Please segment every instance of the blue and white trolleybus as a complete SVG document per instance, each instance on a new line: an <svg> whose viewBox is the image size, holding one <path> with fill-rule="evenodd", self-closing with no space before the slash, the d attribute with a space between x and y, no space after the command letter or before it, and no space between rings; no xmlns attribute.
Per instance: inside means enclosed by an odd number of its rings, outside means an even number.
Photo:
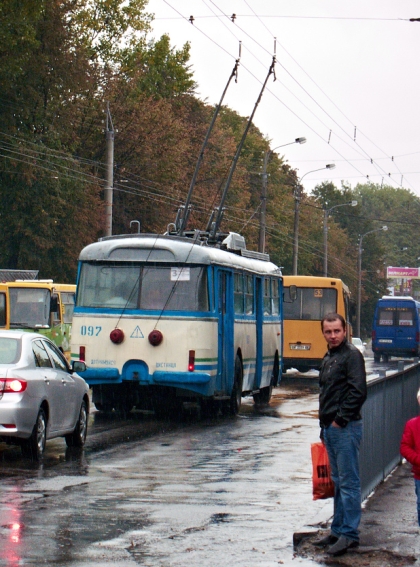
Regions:
<svg viewBox="0 0 420 567"><path fill-rule="evenodd" d="M159 415L180 407L181 402L199 402L204 411L237 413L243 396L252 395L258 404L270 401L272 388L278 384L281 368L282 338L281 312L282 280L280 269L268 259L268 255L246 250L244 238L231 232L218 246L210 246L199 231L192 231L188 236L137 234L106 237L84 248L79 257L76 304L73 317L72 358L84 360L88 368L82 375L93 389L93 401L99 410L128 410L149 404Z"/></svg>

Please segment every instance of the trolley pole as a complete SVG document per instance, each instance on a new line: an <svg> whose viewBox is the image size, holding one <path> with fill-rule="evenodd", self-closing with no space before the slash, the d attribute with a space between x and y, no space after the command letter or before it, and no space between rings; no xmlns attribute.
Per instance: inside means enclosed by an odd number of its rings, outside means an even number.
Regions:
<svg viewBox="0 0 420 567"><path fill-rule="evenodd" d="M112 236L112 224L113 192L113 180L114 158L114 133L111 115L109 108L109 103L107 103L106 130L106 177L104 190L105 212L105 236Z"/></svg>
<svg viewBox="0 0 420 567"><path fill-rule="evenodd" d="M260 213L259 243L258 251L264 253L265 251L265 244L266 222L266 214L267 192L267 168L270 151L265 151L263 163L262 182L261 202Z"/></svg>

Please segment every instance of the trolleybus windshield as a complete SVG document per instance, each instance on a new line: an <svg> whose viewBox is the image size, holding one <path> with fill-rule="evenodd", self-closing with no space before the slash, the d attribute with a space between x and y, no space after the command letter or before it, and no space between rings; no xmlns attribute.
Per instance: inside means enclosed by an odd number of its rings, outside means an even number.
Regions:
<svg viewBox="0 0 420 567"><path fill-rule="evenodd" d="M209 311L209 303L206 267L190 265L184 266L140 265L116 265L83 263L81 271L78 290L77 307L83 307L154 310L185 311Z"/></svg>

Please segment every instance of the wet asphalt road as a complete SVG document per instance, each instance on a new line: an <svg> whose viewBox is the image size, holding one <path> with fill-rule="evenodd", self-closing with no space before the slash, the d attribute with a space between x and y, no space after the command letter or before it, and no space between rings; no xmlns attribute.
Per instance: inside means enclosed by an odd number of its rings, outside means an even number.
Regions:
<svg viewBox="0 0 420 567"><path fill-rule="evenodd" d="M1 488L0 497L0 566L9 567L44 565L81 567L96 566L132 567L138 565L154 567L212 567L223 565L246 567L272 567L280 565L315 566L311 560L294 556L292 534L323 508L323 501L312 501L310 443L318 440L317 391L286 385L276 389L269 407L257 411L251 399L245 400L239 417L213 420L158 421L152 415L136 414L129 420L92 415L87 445L81 453L66 451L63 439L48 442L43 464L36 465L22 459L19 450L0 445Z"/></svg>

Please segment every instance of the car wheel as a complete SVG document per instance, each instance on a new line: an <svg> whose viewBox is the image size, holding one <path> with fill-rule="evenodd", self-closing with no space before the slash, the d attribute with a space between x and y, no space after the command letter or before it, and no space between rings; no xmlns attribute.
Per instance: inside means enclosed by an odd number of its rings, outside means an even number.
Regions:
<svg viewBox="0 0 420 567"><path fill-rule="evenodd" d="M87 432L88 416L86 403L83 399L80 409L78 420L75 427L74 431L70 434L65 436L65 440L68 447L83 447L85 443Z"/></svg>
<svg viewBox="0 0 420 567"><path fill-rule="evenodd" d="M46 443L46 436L47 422L44 410L40 409L30 438L22 442L22 451L23 455L37 461L42 457Z"/></svg>

